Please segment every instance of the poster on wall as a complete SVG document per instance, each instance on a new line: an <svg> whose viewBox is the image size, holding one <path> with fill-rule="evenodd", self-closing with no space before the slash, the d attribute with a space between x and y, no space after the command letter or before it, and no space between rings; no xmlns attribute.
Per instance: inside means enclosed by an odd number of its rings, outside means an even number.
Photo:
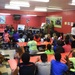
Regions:
<svg viewBox="0 0 75 75"><path fill-rule="evenodd" d="M5 19L6 21L5 17L6 16L0 16L0 24L5 24Z"/></svg>
<svg viewBox="0 0 75 75"><path fill-rule="evenodd" d="M67 25L67 22L64 22L64 25Z"/></svg>
<svg viewBox="0 0 75 75"><path fill-rule="evenodd" d="M25 29L25 25L21 24L18 24L17 30L24 30Z"/></svg>
<svg viewBox="0 0 75 75"><path fill-rule="evenodd" d="M54 16L56 17L52 16L54 17L46 17L46 23L48 23L48 24L52 21L53 21L54 27L57 27L61 28L62 26L62 17L58 17Z"/></svg>
<svg viewBox="0 0 75 75"><path fill-rule="evenodd" d="M71 22L71 26L73 26L73 22Z"/></svg>

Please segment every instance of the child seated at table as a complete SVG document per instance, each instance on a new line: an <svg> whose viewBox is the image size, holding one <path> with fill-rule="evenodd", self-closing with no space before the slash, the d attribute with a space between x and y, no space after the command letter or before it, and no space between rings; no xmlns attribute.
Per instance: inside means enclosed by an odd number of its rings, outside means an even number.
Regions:
<svg viewBox="0 0 75 75"><path fill-rule="evenodd" d="M47 54L54 54L54 52L51 48L51 45L49 44L48 43L47 48L45 52Z"/></svg>
<svg viewBox="0 0 75 75"><path fill-rule="evenodd" d="M5 47L6 50L8 47L9 44L10 46L10 41L9 37L11 36L9 34L6 29L3 34L3 38Z"/></svg>
<svg viewBox="0 0 75 75"><path fill-rule="evenodd" d="M22 63L19 63L18 66L14 72L14 73L18 73L14 75L18 75L19 72L19 75L35 75L36 67L34 63L32 62L30 62L30 55L27 53L23 53L22 57L21 55Z"/></svg>
<svg viewBox="0 0 75 75"><path fill-rule="evenodd" d="M40 42L41 40L40 36L37 34L34 36L34 40L37 42Z"/></svg>
<svg viewBox="0 0 75 75"><path fill-rule="evenodd" d="M48 58L46 54L41 54L40 59L41 57L41 62L37 62L40 60L38 58L35 64L37 68L37 75L50 75L51 68L51 64L52 63L48 62Z"/></svg>
<svg viewBox="0 0 75 75"><path fill-rule="evenodd" d="M37 46L37 42L33 39L33 35L31 38L30 36L30 41L28 41L27 46L29 46L29 53L32 54L36 54L38 51Z"/></svg>
<svg viewBox="0 0 75 75"><path fill-rule="evenodd" d="M25 38L24 40L23 35L21 32L20 37L18 40L18 42L25 42Z"/></svg>

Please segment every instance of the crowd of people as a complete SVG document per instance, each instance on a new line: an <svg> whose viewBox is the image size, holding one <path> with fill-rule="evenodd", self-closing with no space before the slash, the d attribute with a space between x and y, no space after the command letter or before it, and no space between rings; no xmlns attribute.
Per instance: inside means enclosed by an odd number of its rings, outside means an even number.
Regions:
<svg viewBox="0 0 75 75"><path fill-rule="evenodd" d="M13 74L11 75L19 75L17 74L22 75L60 75L67 74L69 75L70 72L70 75L75 75L75 51L71 49L75 48L74 44L75 40L73 33L72 35L70 34L60 34L60 36L56 36L58 35L55 33L53 33L53 36L50 36L50 34L44 34L43 30L42 32L41 30L36 32L37 31L33 31L33 32L29 30L19 31L15 31L13 27L13 26L8 27L7 25L6 27L2 37L0 37L0 41L3 41L4 47L3 47L4 49L11 48L11 47L16 48L14 57L13 58L18 60L18 62L16 70L9 72ZM37 54L38 50L39 52L37 44L38 42L42 42L43 43L44 41L45 45L44 50L44 54L41 54L40 59L38 58L35 63L31 62L30 61L30 54ZM72 55L73 57L69 59L67 55L66 57L66 63L63 63L59 60L61 60L61 53L67 53L65 52L69 52L71 53L72 51ZM26 52L24 47L18 47L16 44L16 42L27 42L28 50L30 52ZM6 64L2 63L5 61L3 55L0 55L0 74L3 75L1 68L1 67ZM50 62L46 61L48 60L47 55L50 55L48 54L53 54L55 58L55 61L54 59ZM74 61L73 62L74 69L73 70L70 66L70 61ZM41 58L41 62L37 62L40 60ZM20 60L22 60L22 63L20 63ZM7 74L10 75L12 74Z"/></svg>

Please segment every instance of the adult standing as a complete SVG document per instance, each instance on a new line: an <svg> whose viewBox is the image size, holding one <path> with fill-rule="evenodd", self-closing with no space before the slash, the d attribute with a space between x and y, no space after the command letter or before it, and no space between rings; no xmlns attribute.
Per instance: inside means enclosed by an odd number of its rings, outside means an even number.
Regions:
<svg viewBox="0 0 75 75"><path fill-rule="evenodd" d="M72 39L72 44L71 44L73 49L74 47L75 49L75 23L74 23L72 28L71 29L71 34L73 38Z"/></svg>

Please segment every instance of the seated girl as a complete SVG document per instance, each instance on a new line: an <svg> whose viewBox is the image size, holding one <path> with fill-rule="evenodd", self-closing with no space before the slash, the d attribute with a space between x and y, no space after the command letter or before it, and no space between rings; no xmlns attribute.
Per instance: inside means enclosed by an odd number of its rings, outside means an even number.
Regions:
<svg viewBox="0 0 75 75"><path fill-rule="evenodd" d="M25 39L23 38L23 34L20 34L20 39L19 37L18 42L25 42Z"/></svg>
<svg viewBox="0 0 75 75"><path fill-rule="evenodd" d="M51 45L49 44L48 43L47 48L45 52L47 54L54 54L54 52L51 48Z"/></svg>
<svg viewBox="0 0 75 75"><path fill-rule="evenodd" d="M40 42L41 39L39 35L37 33L34 37L34 39L36 42Z"/></svg>

